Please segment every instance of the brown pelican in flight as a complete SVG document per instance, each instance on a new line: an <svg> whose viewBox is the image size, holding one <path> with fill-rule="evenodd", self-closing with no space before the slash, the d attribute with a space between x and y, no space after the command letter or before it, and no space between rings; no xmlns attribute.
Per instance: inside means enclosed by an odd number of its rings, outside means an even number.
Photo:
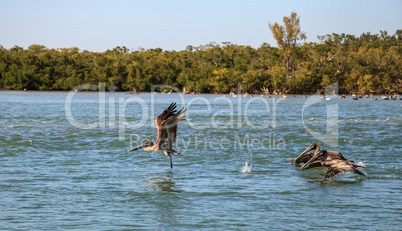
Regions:
<svg viewBox="0 0 402 231"><path fill-rule="evenodd" d="M178 155L180 154L177 151L173 149L173 144L176 140L177 125L180 121L185 120L186 115L182 115L187 109L183 108L176 113L176 103L172 103L169 107L162 112L156 119L155 122L157 126L158 134L157 141L156 139L155 145L152 141L148 141L134 148L127 151L128 152L143 148L146 152L153 152L167 155L169 158L170 167L173 168L171 153Z"/></svg>
<svg viewBox="0 0 402 231"><path fill-rule="evenodd" d="M301 154L292 162L297 163L305 163L301 168L301 170L309 169L311 168L323 166L328 167L328 170L325 175L325 178L331 178L338 174L349 171L353 171L357 174L361 175L366 176L364 173L357 169L357 167L364 167L364 165L356 163L354 161L346 159L341 153L336 151L320 150L318 143L313 143ZM315 153L308 152L315 149Z"/></svg>

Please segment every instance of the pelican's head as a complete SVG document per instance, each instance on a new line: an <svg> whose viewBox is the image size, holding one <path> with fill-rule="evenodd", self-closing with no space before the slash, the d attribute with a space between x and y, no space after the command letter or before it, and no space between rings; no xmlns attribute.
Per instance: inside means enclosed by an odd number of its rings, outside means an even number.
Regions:
<svg viewBox="0 0 402 231"><path fill-rule="evenodd" d="M297 158L292 161L293 163L302 156L310 151L316 149L317 151L317 146L319 151L319 147L317 143L311 143L313 144L309 145L309 147L300 154Z"/></svg>
<svg viewBox="0 0 402 231"><path fill-rule="evenodd" d="M127 151L128 152L143 148L145 148L153 146L155 144L151 141L148 141L134 148Z"/></svg>
<svg viewBox="0 0 402 231"><path fill-rule="evenodd" d="M310 163L318 157L318 154L320 150L318 143L313 143L311 144L310 144L308 148L299 155L300 156L301 156L309 152L310 151L315 149L316 151L314 156L306 163L300 168L303 169Z"/></svg>
<svg viewBox="0 0 402 231"><path fill-rule="evenodd" d="M311 144L310 144L308 148L299 155L302 155L312 150L317 149L317 146L319 151L319 145L317 143L313 143Z"/></svg>

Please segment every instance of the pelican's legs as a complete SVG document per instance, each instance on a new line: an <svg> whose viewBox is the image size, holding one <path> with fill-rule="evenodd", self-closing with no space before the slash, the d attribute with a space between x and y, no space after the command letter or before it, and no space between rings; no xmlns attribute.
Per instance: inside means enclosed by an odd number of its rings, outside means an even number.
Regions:
<svg viewBox="0 0 402 231"><path fill-rule="evenodd" d="M171 168L173 168L172 159L171 155L170 154L166 154L169 156L169 163Z"/></svg>
<svg viewBox="0 0 402 231"><path fill-rule="evenodd" d="M173 154L180 155L176 150L172 149L170 150L164 150L164 154L168 156L169 158L169 163L171 168L173 168L172 159L172 158L170 154L173 153Z"/></svg>
<svg viewBox="0 0 402 231"><path fill-rule="evenodd" d="M165 156L166 154L169 158L169 163L171 168L173 168L172 159L171 154L170 156L170 151L166 150L164 152Z"/></svg>

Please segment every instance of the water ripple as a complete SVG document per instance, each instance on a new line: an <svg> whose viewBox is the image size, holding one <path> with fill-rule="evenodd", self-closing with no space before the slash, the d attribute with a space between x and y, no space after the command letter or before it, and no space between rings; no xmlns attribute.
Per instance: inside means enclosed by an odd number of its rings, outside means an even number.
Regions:
<svg viewBox="0 0 402 231"><path fill-rule="evenodd" d="M128 149L142 140L155 140L157 133L152 119L148 118L146 125L138 129L126 127L124 141L119 140L120 129L126 123L106 119L104 128L81 129L71 125L65 116L64 103L67 92L44 92L20 93L3 91L0 98L0 175L1 203L0 230L19 229L48 230L62 229L87 230L154 229L158 230L225 229L263 230L269 227L280 230L348 230L365 228L376 230L398 230L401 225L401 206L402 162L400 156L402 146L400 141L402 120L400 116L400 102L334 100L318 104L304 110L306 121L302 121L301 115L305 101L300 97L289 97L277 104L274 118L271 100L269 113L251 113L246 122L243 110L239 118L237 103L232 117L221 112L227 108L223 101L214 102L215 95L198 95L213 103L209 113L192 113L191 123L179 123L178 138L175 148L181 152L181 156L173 156L174 169L170 169L168 159L165 155L137 151L126 153ZM319 142L323 149L340 150L345 157L365 164L366 177L353 174L341 174L330 180L324 180L325 167L303 171L288 162L298 155L312 142ZM77 121L100 125L98 112L98 93L80 93L75 96L73 108ZM326 106L336 102L339 108L338 133L338 147L332 147L306 131L307 126L322 134L326 133ZM140 106L131 102L126 108L127 122L134 122L141 119ZM172 101L177 101L181 98L176 94L162 96L157 93L158 100L154 107L159 111ZM122 93L108 93L106 102L110 97L128 99L129 95ZM205 104L195 101L190 110L205 110ZM151 99L148 93L136 95L149 103ZM250 104L249 108L263 110L264 104ZM130 140L130 136L137 137L141 140ZM264 146L256 143L264 139ZM242 109L247 100L242 98ZM185 95L186 100L193 97Z"/></svg>

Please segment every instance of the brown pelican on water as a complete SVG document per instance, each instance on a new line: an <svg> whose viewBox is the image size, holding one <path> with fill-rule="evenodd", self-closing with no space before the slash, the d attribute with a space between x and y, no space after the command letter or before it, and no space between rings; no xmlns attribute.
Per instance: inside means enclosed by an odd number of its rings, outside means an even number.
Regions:
<svg viewBox="0 0 402 231"><path fill-rule="evenodd" d="M338 174L345 172L352 171L358 174L365 176L364 173L357 169L357 167L364 167L364 164L358 164L351 160L346 159L341 153L336 151L320 150L318 143L313 143L302 153L292 162L297 163L305 163L301 168L301 170L309 169L311 168L323 166L328 167L328 170L325 175L325 178L331 178ZM308 152L315 149L314 153Z"/></svg>
<svg viewBox="0 0 402 231"><path fill-rule="evenodd" d="M320 150L320 146L316 143L312 143L311 145L296 158L291 162L294 163L298 164L302 163L306 163L309 162L312 158L319 154ZM334 151L327 151L328 155L327 159L338 159L347 160L340 152ZM310 162L308 166L304 165L306 167L303 169L307 169L322 166L321 162L320 162L322 158L318 157L314 162ZM313 151L311 150L315 150L315 152L310 152L308 151Z"/></svg>
<svg viewBox="0 0 402 231"><path fill-rule="evenodd" d="M146 152L153 152L167 155L169 158L170 167L173 168L171 153L178 155L180 154L177 151L173 149L173 144L176 140L177 124L181 121L186 119L187 115L179 116L184 113L187 109L183 108L176 113L176 103L172 103L169 107L162 112L156 119L155 122L157 126L158 134L157 141L156 139L155 145L152 141L148 141L134 148L127 151L128 152L143 148Z"/></svg>

